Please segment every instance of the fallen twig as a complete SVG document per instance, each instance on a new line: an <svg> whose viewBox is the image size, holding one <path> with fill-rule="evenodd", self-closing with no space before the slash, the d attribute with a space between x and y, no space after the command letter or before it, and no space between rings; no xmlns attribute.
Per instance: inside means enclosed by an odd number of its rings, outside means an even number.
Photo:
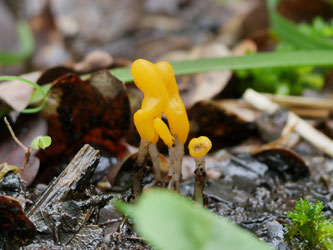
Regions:
<svg viewBox="0 0 333 250"><path fill-rule="evenodd" d="M328 137L310 125L305 121L292 112L290 110L288 114L288 119L287 123L294 125L294 131L298 133L303 138L308 141L316 147L320 149L328 155L333 157L333 141ZM244 92L243 99L258 109L269 113L273 113L277 111L280 106L272 101L266 96L255 91L251 89L249 89Z"/></svg>

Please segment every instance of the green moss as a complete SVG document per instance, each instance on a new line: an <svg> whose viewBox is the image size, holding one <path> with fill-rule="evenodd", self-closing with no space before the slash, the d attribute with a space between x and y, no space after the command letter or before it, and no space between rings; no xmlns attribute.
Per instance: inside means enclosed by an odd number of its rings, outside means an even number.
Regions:
<svg viewBox="0 0 333 250"><path fill-rule="evenodd" d="M304 33L315 36L319 36L325 38L332 38L333 36L333 20L327 21L324 20L320 17L316 17L313 21L311 25L305 24L303 23L298 25L299 30L303 32Z"/></svg>
<svg viewBox="0 0 333 250"><path fill-rule="evenodd" d="M316 203L312 203L307 199L302 199L296 203L295 210L290 212L287 215L291 218L292 224L288 228L287 239L291 244L295 245L299 249L324 249L333 250L333 220L326 219L322 211L323 207L324 207L322 203L318 201Z"/></svg>

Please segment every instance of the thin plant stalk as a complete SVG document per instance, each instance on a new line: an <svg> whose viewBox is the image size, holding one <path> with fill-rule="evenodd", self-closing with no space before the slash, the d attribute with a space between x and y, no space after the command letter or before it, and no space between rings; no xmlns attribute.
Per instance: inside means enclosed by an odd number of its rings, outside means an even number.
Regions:
<svg viewBox="0 0 333 250"><path fill-rule="evenodd" d="M184 145L179 142L178 138L174 135L175 140L174 144L172 146L169 150L170 154L170 159L169 176L171 176L171 179L169 185L169 189L179 192L179 186L181 178L182 168L182 161L184 154Z"/></svg>
<svg viewBox="0 0 333 250"><path fill-rule="evenodd" d="M193 200L194 200L201 204L204 204L203 190L204 190L206 180L205 163L205 158L203 157L199 157L201 158L195 158L196 166L195 175L195 179L193 196Z"/></svg>
<svg viewBox="0 0 333 250"><path fill-rule="evenodd" d="M6 117L4 117L4 121L14 141L16 142L18 146L24 150L25 154L25 156L21 169L19 169L20 173L22 174L26 165L27 165L30 159L32 148L30 147L26 147L16 136L11 126Z"/></svg>
<svg viewBox="0 0 333 250"><path fill-rule="evenodd" d="M133 169L133 190L134 198L136 199L142 192L142 184L144 175L145 165L146 160L149 150L150 141L143 139L141 139L140 145L138 150L137 157Z"/></svg>
<svg viewBox="0 0 333 250"><path fill-rule="evenodd" d="M161 186L163 182L161 175L160 165L159 154L156 143L151 143L149 146L149 152L151 159L153 167L153 170L155 178L155 185L157 186Z"/></svg>
<svg viewBox="0 0 333 250"><path fill-rule="evenodd" d="M22 141L19 141L19 140L16 136L10 124L7 119L7 117L4 117L4 121L13 139L18 145L20 147L24 150L25 154L26 153L29 151L27 147L20 142Z"/></svg>

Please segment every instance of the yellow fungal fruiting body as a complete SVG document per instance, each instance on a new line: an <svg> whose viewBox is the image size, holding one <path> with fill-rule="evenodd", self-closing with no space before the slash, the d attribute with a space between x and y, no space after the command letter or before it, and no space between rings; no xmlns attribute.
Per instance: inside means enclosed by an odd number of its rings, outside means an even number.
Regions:
<svg viewBox="0 0 333 250"><path fill-rule="evenodd" d="M13 165L10 165L6 163L2 163L1 165L0 163L0 180L9 172L19 173L18 172L18 167Z"/></svg>
<svg viewBox="0 0 333 250"><path fill-rule="evenodd" d="M212 146L212 144L209 138L205 136L201 136L197 138L193 138L190 142L188 146L190 155L193 157L198 158L200 158L204 156L208 153Z"/></svg>
<svg viewBox="0 0 333 250"><path fill-rule="evenodd" d="M171 134L168 127L167 126L163 121L163 120L159 118L155 118L153 123L154 127L154 128L156 132L161 138L167 146L171 147L174 142L174 138Z"/></svg>
<svg viewBox="0 0 333 250"><path fill-rule="evenodd" d="M157 67L153 64L146 60L142 59L138 59L132 64L131 71L134 81L136 85L144 94L144 98L142 102L141 108L134 115L134 123L139 133L141 138L146 140L150 142L157 142L158 137L154 129L153 122L155 118L160 118L162 113L165 109L168 103L169 98L168 93L160 73Z"/></svg>
<svg viewBox="0 0 333 250"><path fill-rule="evenodd" d="M168 93L169 98L168 103L164 111L168 121L170 128L171 133L176 136L181 144L185 144L190 128L188 119L185 107L179 93L177 84L172 67L168 62L163 61L155 63L163 79L166 88Z"/></svg>

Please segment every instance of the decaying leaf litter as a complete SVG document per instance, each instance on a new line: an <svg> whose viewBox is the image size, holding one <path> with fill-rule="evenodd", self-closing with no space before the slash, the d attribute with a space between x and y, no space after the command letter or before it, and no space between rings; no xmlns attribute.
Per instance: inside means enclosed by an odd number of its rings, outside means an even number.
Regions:
<svg viewBox="0 0 333 250"><path fill-rule="evenodd" d="M25 182L32 183L28 188L14 171L9 171L0 181L2 210L14 212L17 219L2 227L2 248L25 244L28 249L63 246L67 248L94 248L149 249L143 238L134 231L131 221L124 218L112 205L113 200L119 198L130 201L132 181L132 169L139 138L131 119L134 112L139 108L142 96L131 83L126 86L103 69L130 65L132 59L139 57L151 59L155 61L185 59L230 55L265 49L272 40L258 36L265 27L254 13L264 10L262 4L251 1L216 6L214 1L204 5L198 1L170 1L167 5L146 0L137 2L137 8L129 7L126 0L121 6L114 5L111 9L121 10L131 17L121 26L113 26L111 31L105 32L110 26L97 30L87 25L86 30L77 29L85 3L72 1L55 1L27 10L31 26L36 36L36 51L30 63L20 67L3 67L2 74L21 74L35 69L39 71L34 80L41 85L53 82L48 102L42 113L36 115L11 114L12 125L18 138L27 146L36 135L49 134L53 140L52 148L36 153L41 162L37 175L28 176ZM290 221L286 214L294 207L296 201L305 197L325 203L324 212L329 219L333 216L332 155L332 141L318 132L332 136L330 113L332 108L329 91L323 92L316 102L309 101L308 97L291 97L280 100L274 95L238 98L237 78L229 71L178 77L178 84L191 123L190 138L206 135L212 140L213 152L206 157L207 184L204 191L206 207L219 215L225 216L256 235L276 249L283 249L288 247L284 241L286 226ZM0 143L1 162L20 167L24 156L10 136L5 124L1 124ZM183 161L182 181L180 188L182 195L192 196L195 165L193 159L186 155ZM310 13L307 4L295 12L292 3L287 2L281 6L281 11L297 20L303 16L318 15L329 16L325 3L315 4L319 13ZM22 94L25 100L0 95L0 99L6 108L20 111L29 99L25 93L31 91L22 84ZM101 53L86 57L81 63L75 63L77 57L82 58L95 48L102 49L110 53ZM153 182L154 177L149 166L145 171L144 184L149 187ZM161 166L168 166L168 157L161 154ZM243 36L253 39L235 47ZM167 153L167 149L162 143L158 145L160 152ZM259 97L266 101L262 107L256 105ZM80 74L93 73L86 79L80 79ZM316 130L306 125L299 117L307 120ZM1 213L5 222L9 215ZM11 196L20 202L11 203ZM7 17L7 22L13 22L13 17ZM103 23L118 23L112 19ZM94 31L96 39L90 39ZM331 85L328 79L326 90ZM16 46L7 42L6 46ZM208 13L204 19L202 13Z"/></svg>

